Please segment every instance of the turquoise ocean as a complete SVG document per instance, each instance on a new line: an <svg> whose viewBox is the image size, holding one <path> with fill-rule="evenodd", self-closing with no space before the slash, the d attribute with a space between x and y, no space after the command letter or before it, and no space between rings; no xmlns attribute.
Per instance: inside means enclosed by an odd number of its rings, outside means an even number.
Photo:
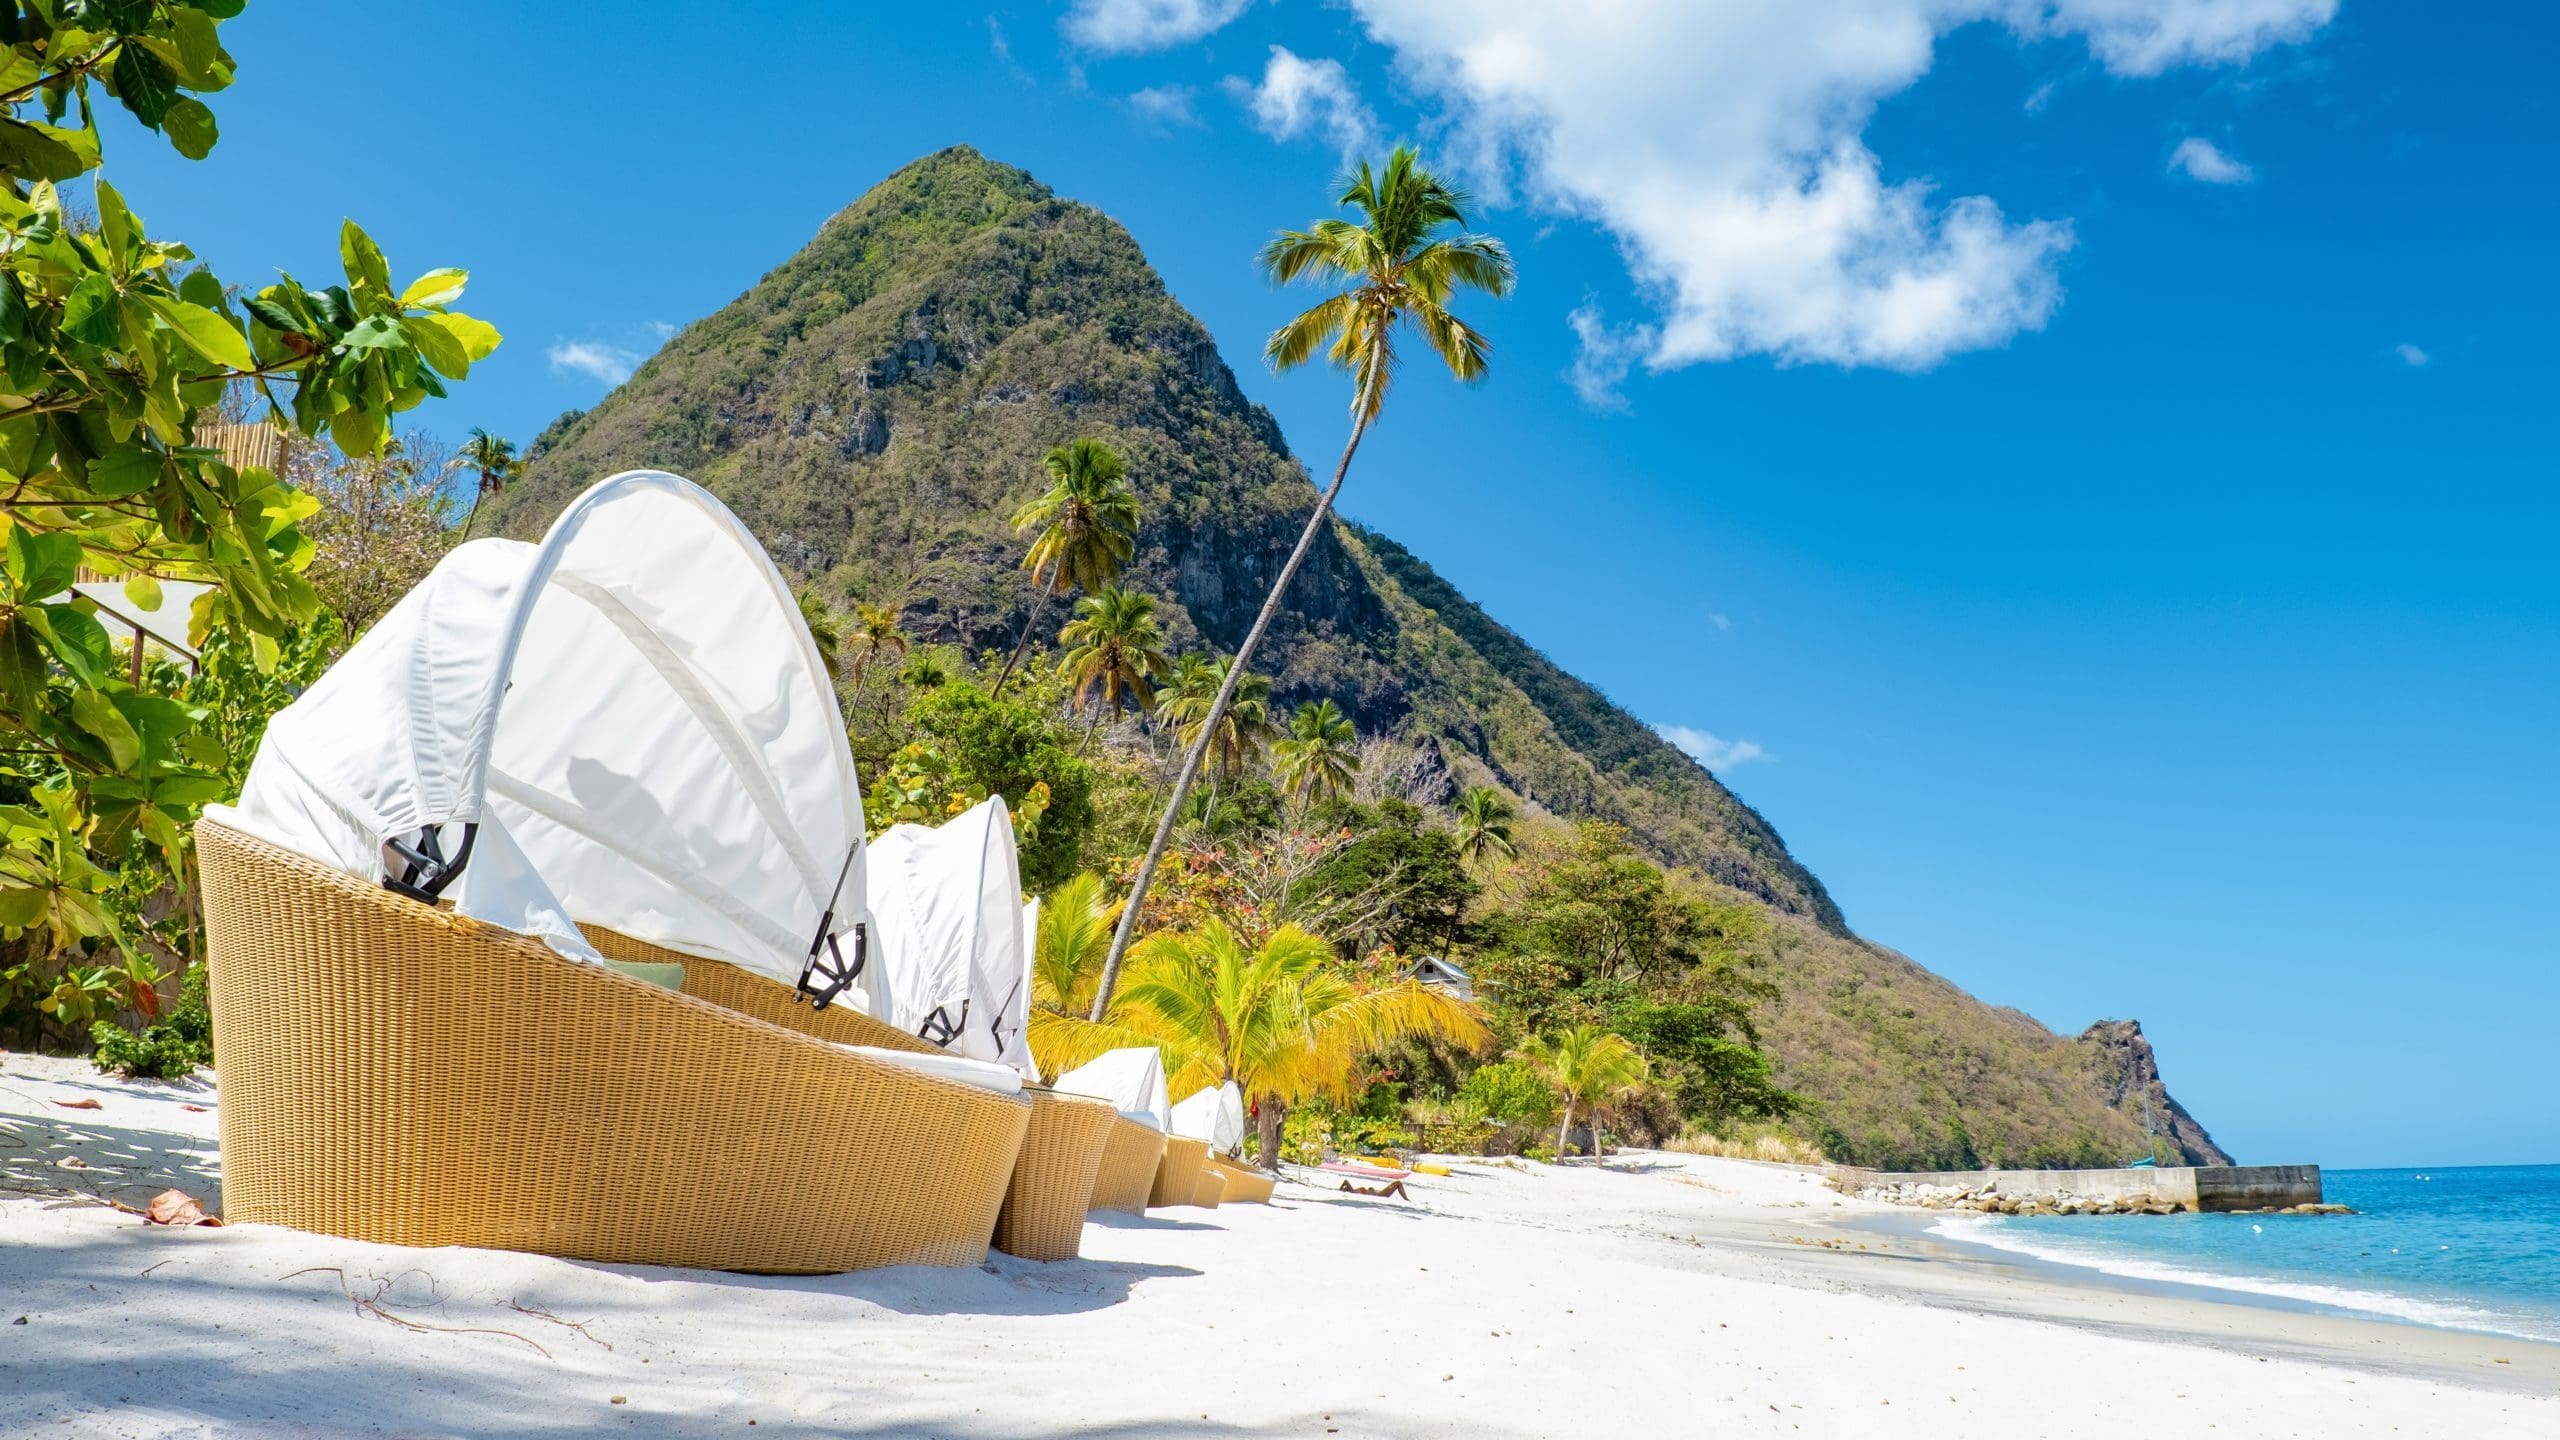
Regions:
<svg viewBox="0 0 2560 1440"><path fill-rule="evenodd" d="M1955 1216L1933 1227L1944 1236L2134 1280L2202 1287L2291 1307L2306 1306L2417 1324L2560 1342L2560 1165L2324 1170L2325 1199L2356 1208L2352 1216L2206 1215L2154 1216Z"/></svg>

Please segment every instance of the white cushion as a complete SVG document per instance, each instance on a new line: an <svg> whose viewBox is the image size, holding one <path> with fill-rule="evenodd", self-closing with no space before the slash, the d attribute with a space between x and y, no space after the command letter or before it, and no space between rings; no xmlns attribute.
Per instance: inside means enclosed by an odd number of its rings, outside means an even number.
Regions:
<svg viewBox="0 0 2560 1440"><path fill-rule="evenodd" d="M1022 1076L1009 1066L945 1054L838 1044L835 1048L871 1059L901 1066L925 1074L999 1094L1018 1094L1023 1087Z"/></svg>

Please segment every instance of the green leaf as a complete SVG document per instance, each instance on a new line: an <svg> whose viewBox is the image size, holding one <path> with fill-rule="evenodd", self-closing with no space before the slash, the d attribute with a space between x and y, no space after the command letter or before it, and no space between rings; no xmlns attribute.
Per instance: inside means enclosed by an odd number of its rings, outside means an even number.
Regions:
<svg viewBox="0 0 2560 1440"><path fill-rule="evenodd" d="M70 604L48 604L22 608L19 613L32 632L42 639L56 660L81 683L94 686L109 677L113 668L113 647L103 626L91 615Z"/></svg>
<svg viewBox="0 0 2560 1440"><path fill-rule="evenodd" d="M188 159L203 160L218 143L219 132L214 113L200 101L190 97L182 97L170 106L163 119L163 128L174 148Z"/></svg>
<svg viewBox="0 0 2560 1440"><path fill-rule="evenodd" d="M360 406L342 411L330 418L329 425L332 441L349 456L371 456L378 453L389 436L387 421L379 412Z"/></svg>
<svg viewBox="0 0 2560 1440"><path fill-rule="evenodd" d="M449 304L463 295L469 271L457 268L438 268L421 275L401 293L401 304L412 307L431 307Z"/></svg>
<svg viewBox="0 0 2560 1440"><path fill-rule="evenodd" d="M237 17L245 7L245 0L193 0L194 8L202 11L217 20L227 20Z"/></svg>
<svg viewBox="0 0 2560 1440"><path fill-rule="evenodd" d="M109 75L119 100L145 125L157 129L177 95L176 76L166 64L141 46L126 43L121 48Z"/></svg>
<svg viewBox="0 0 2560 1440"><path fill-rule="evenodd" d="M394 348L404 343L403 322L386 315L375 315L367 318L357 324L342 337L340 343L347 348L356 350Z"/></svg>
<svg viewBox="0 0 2560 1440"><path fill-rule="evenodd" d="M445 330L459 342L468 358L475 363L493 352L501 342L500 332L492 325L467 315L444 313L417 317L423 323L437 326Z"/></svg>
<svg viewBox="0 0 2560 1440"><path fill-rule="evenodd" d="M124 447L91 462L88 468L89 487L101 497L118 498L147 490L158 484L162 471L162 457L158 452L142 447Z"/></svg>
<svg viewBox="0 0 2560 1440"><path fill-rule="evenodd" d="M164 592L157 578L147 574L136 573L128 576L123 583L123 594L137 608L148 611L156 611L163 602Z"/></svg>
<svg viewBox="0 0 2560 1440"><path fill-rule="evenodd" d="M194 304L218 311L224 309L225 301L224 286L208 269L199 268L190 271L180 280L179 297Z"/></svg>
<svg viewBox="0 0 2560 1440"><path fill-rule="evenodd" d="M22 604L43 601L68 589L74 581L82 553L78 540L66 534L34 532L23 528L11 528L0 559Z"/></svg>
<svg viewBox="0 0 2560 1440"><path fill-rule="evenodd" d="M23 931L40 923L48 911L49 889L34 887L0 888L0 929Z"/></svg>
<svg viewBox="0 0 2560 1440"><path fill-rule="evenodd" d="M61 330L71 338L99 348L113 348L120 339L116 313L118 297L114 285L104 274L92 272L83 276L66 299Z"/></svg>
<svg viewBox="0 0 2560 1440"><path fill-rule="evenodd" d="M145 295L144 302L198 354L215 363L237 371L257 368L246 338L229 319L209 309L183 301Z"/></svg>
<svg viewBox="0 0 2560 1440"><path fill-rule="evenodd" d="M93 185L100 224L100 234L119 274L130 272L133 267L142 233L141 226L113 185L101 178Z"/></svg>
<svg viewBox="0 0 2560 1440"><path fill-rule="evenodd" d="M367 310L391 305L394 295L386 259L372 240L351 218L342 222L341 243L342 262L352 289L367 293L365 297L371 303L361 307Z"/></svg>
<svg viewBox="0 0 2560 1440"><path fill-rule="evenodd" d="M191 79L205 78L221 54L214 17L198 9L175 7L169 13L182 71Z"/></svg>
<svg viewBox="0 0 2560 1440"><path fill-rule="evenodd" d="M87 132L0 116L0 171L35 180L68 181L97 166L100 156L94 135Z"/></svg>
<svg viewBox="0 0 2560 1440"><path fill-rule="evenodd" d="M119 769L130 769L141 757L140 737L109 697L99 689L84 687L73 693L71 708L74 723L106 745L113 764Z"/></svg>
<svg viewBox="0 0 2560 1440"><path fill-rule="evenodd" d="M470 356L447 329L427 322L434 317L413 317L400 320L400 329L428 365L435 370L458 380L467 378L470 365Z"/></svg>

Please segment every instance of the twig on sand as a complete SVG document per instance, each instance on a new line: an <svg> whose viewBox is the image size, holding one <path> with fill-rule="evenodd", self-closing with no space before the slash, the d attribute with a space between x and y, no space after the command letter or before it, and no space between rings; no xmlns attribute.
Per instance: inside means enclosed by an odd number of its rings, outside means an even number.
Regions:
<svg viewBox="0 0 2560 1440"><path fill-rule="evenodd" d="M591 1334L586 1327L588 1322L570 1322L545 1309L526 1306L515 1300L511 1299L506 1302L507 1307L525 1315L549 1321L567 1328L581 1337L610 1351L614 1349L612 1345Z"/></svg>
<svg viewBox="0 0 2560 1440"><path fill-rule="evenodd" d="M405 1271L388 1278L375 1277L375 1287L371 1295L360 1295L354 1289L341 1266L313 1266L293 1271L277 1278L288 1279L311 1273L327 1273L336 1275L345 1298L361 1312L369 1314L405 1329L417 1332L490 1335L513 1339L528 1346L546 1359L554 1358L549 1350L527 1336L501 1328L440 1325L421 1321L395 1313L383 1304L383 1297L397 1280L409 1274L418 1274L427 1278L431 1291L436 1283L434 1277L421 1270Z"/></svg>

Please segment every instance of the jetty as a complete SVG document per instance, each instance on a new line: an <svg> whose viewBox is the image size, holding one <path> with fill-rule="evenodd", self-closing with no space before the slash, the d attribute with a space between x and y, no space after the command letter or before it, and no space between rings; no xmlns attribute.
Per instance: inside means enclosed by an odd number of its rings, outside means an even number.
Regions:
<svg viewBox="0 0 2560 1440"><path fill-rule="evenodd" d="M1828 1178L1834 1188L1861 1198L1933 1208L2031 1214L2252 1212L2331 1213L2345 1209L2325 1204L2318 1165L2132 1167L2101 1169L1994 1169L1952 1172L1886 1172L1834 1166Z"/></svg>

